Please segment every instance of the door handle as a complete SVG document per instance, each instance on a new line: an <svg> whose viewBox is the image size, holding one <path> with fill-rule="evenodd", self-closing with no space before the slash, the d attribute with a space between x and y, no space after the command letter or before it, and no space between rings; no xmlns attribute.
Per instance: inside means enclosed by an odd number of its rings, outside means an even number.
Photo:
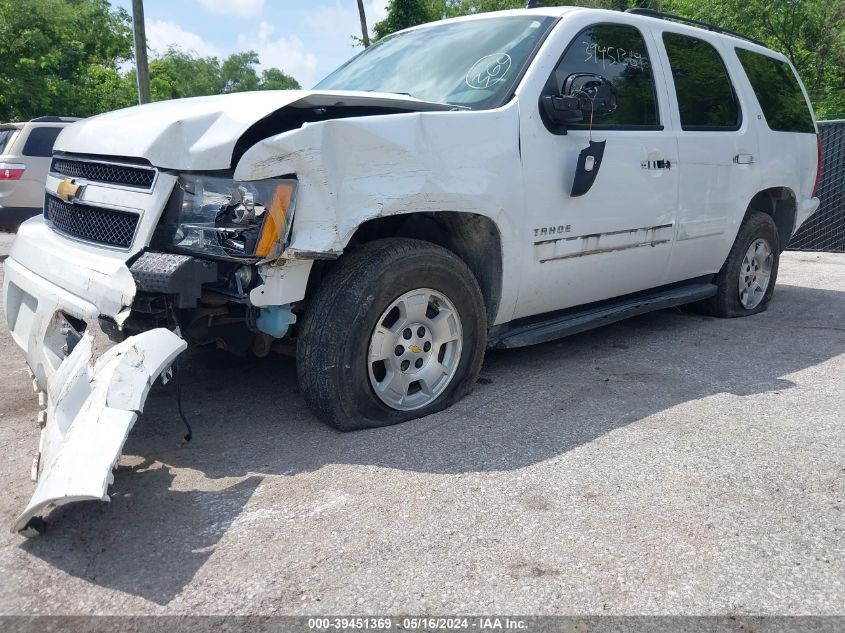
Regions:
<svg viewBox="0 0 845 633"><path fill-rule="evenodd" d="M733 157L733 162L736 164L753 164L755 161L753 154L739 154Z"/></svg>

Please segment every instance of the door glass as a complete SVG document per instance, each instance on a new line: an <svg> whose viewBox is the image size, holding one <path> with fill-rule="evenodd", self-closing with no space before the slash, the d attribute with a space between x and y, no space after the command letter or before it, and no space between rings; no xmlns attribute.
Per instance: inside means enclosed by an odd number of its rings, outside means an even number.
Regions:
<svg viewBox="0 0 845 633"><path fill-rule="evenodd" d="M59 134L63 129L60 127L39 127L32 130L24 146L23 153L25 156L38 157L48 157L52 155L53 146Z"/></svg>
<svg viewBox="0 0 845 633"><path fill-rule="evenodd" d="M598 74L611 81L618 95L618 106L615 112L593 122L592 128L654 128L660 125L652 68L643 36L637 28L621 25L601 24L589 27L576 36L568 47L544 89L544 95L560 94L567 78L572 74L581 73ZM567 125L571 129L585 128L590 125L587 121L584 125Z"/></svg>
<svg viewBox="0 0 845 633"><path fill-rule="evenodd" d="M18 130L14 128L7 128L5 129L0 129L0 154L4 153L9 142Z"/></svg>
<svg viewBox="0 0 845 633"><path fill-rule="evenodd" d="M737 48L736 52L753 88L765 116L769 128L774 131L815 133L815 127L806 101L793 71L790 66L782 61L745 49Z"/></svg>
<svg viewBox="0 0 845 633"><path fill-rule="evenodd" d="M682 130L737 130L741 122L741 111L726 68L718 51L708 43L700 39L679 34L666 32L663 37L676 90Z"/></svg>

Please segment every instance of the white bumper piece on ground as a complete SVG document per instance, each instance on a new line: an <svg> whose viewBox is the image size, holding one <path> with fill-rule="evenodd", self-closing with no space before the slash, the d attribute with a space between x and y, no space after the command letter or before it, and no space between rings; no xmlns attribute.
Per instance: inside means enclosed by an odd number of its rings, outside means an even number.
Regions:
<svg viewBox="0 0 845 633"><path fill-rule="evenodd" d="M87 332L50 380L48 391L46 424L41 435L38 485L30 503L13 525L13 532L25 530L31 520L51 504L58 505L85 500L108 501L107 488L113 480L112 470L117 463L129 432L141 412L151 386L158 377L186 347L185 341L171 331L159 328L134 336L112 347L93 364L93 337Z"/></svg>
<svg viewBox="0 0 845 633"><path fill-rule="evenodd" d="M58 237L38 219L23 224L4 268L4 307L11 336L26 358L39 390L41 437L33 472L38 484L29 505L13 525L13 531L21 531L50 504L60 505L82 500L109 500L106 491L128 434L142 410L151 385L188 345L169 329L156 329L131 337L107 350L94 362L94 340L89 328L82 334L81 321L91 326L104 317L119 327L128 315L135 292L135 283L124 261L128 254L107 252L99 253Z"/></svg>

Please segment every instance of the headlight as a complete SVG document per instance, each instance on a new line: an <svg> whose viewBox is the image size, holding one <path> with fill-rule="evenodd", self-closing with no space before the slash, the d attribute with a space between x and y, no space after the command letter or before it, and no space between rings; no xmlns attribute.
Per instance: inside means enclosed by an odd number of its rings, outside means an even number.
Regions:
<svg viewBox="0 0 845 633"><path fill-rule="evenodd" d="M295 199L296 180L279 179L242 182L220 177L199 175L184 175L179 178L181 202L171 245L179 250L227 258L265 258L278 256L285 247L289 235Z"/></svg>

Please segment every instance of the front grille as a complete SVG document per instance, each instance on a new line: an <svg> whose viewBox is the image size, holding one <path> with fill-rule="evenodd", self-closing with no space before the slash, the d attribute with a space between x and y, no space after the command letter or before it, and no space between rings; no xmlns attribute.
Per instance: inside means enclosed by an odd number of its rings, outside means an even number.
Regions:
<svg viewBox="0 0 845 633"><path fill-rule="evenodd" d="M47 194L44 207L44 217L55 231L86 241L117 247L127 248L131 246L140 215L134 213L79 204L66 203L54 196Z"/></svg>
<svg viewBox="0 0 845 633"><path fill-rule="evenodd" d="M51 172L74 178L80 178L94 182L146 189L151 189L156 175L155 169L151 168L128 166L98 162L84 161L57 157L52 160Z"/></svg>

